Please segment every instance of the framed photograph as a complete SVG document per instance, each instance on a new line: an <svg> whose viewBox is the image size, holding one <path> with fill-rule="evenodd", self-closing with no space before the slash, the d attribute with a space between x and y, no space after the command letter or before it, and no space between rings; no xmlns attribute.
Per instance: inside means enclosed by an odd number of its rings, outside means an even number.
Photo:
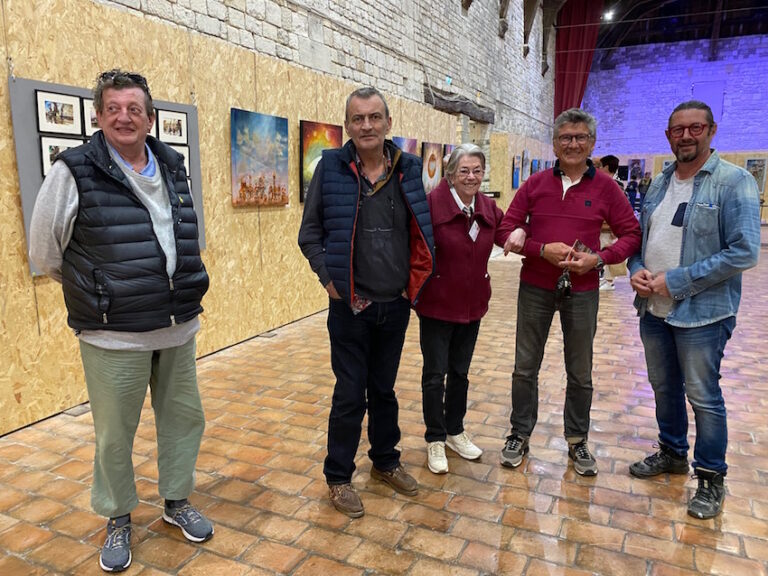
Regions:
<svg viewBox="0 0 768 576"><path fill-rule="evenodd" d="M259 206L286 206L289 202L288 184L289 180L288 151L288 122L286 118L231 108L231 161L232 175L231 179L232 203L234 207Z"/></svg>
<svg viewBox="0 0 768 576"><path fill-rule="evenodd" d="M753 158L751 159L747 159L745 163L745 169L754 177L757 182L758 190L761 197L763 196L765 189L767 158Z"/></svg>
<svg viewBox="0 0 768 576"><path fill-rule="evenodd" d="M342 126L316 122L300 120L300 202L303 202L318 163L321 158L323 150L327 149L340 148L343 143L343 131Z"/></svg>
<svg viewBox="0 0 768 576"><path fill-rule="evenodd" d="M93 105L93 100L85 97L82 101L84 134L87 137L92 136L99 128L95 109Z"/></svg>
<svg viewBox="0 0 768 576"><path fill-rule="evenodd" d="M165 110L157 110L158 138L165 143L188 144L187 117L186 113L180 112L173 112Z"/></svg>
<svg viewBox="0 0 768 576"><path fill-rule="evenodd" d="M184 156L184 166L187 174L187 178L190 179L190 164L189 153L190 155L189 147L185 145L168 145L173 149Z"/></svg>
<svg viewBox="0 0 768 576"><path fill-rule="evenodd" d="M41 146L42 170L44 176L47 175L51 167L60 153L67 149L82 145L84 140L80 139L41 136L40 140Z"/></svg>
<svg viewBox="0 0 768 576"><path fill-rule="evenodd" d="M37 90L36 91L38 131L42 132L78 135L82 135L82 121L80 97Z"/></svg>
<svg viewBox="0 0 768 576"><path fill-rule="evenodd" d="M425 193L429 193L438 186L442 176L442 155L443 145L439 143L422 142L422 160L423 164L422 179Z"/></svg>

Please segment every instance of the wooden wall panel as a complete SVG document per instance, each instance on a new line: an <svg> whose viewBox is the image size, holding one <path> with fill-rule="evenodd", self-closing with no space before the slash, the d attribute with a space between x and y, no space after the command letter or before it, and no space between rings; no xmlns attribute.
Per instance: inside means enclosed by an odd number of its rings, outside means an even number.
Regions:
<svg viewBox="0 0 768 576"><path fill-rule="evenodd" d="M211 277L211 287L203 302L202 329L198 337L198 354L205 355L327 307L327 296L298 249L297 238L303 207L299 202L299 119L343 124L345 97L357 86L346 81L259 55L229 43L86 0L5 0L7 45L0 46L0 57L10 57L16 76L89 88L100 71L118 66L145 74L155 98L198 106L200 146L207 247L202 256ZM0 208L0 281L0 435L87 400L76 339L66 325L66 312L59 284L45 277L31 278L29 274L6 83L0 83ZM290 206L234 209L231 204L230 107L287 117L289 121ZM450 143L456 136L456 118L419 104L388 98L401 135Z"/></svg>

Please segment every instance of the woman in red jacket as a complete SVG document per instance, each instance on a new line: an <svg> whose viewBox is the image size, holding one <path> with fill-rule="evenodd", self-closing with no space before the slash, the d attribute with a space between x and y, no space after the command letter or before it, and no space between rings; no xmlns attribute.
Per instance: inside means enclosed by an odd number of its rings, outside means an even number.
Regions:
<svg viewBox="0 0 768 576"><path fill-rule="evenodd" d="M491 292L487 263L494 243L503 246L505 240L497 229L504 215L492 199L478 193L485 171L485 157L481 149L473 144L462 144L453 151L445 169L445 177L428 196L434 236L436 260L434 275L427 284L415 308L420 319L420 337L423 360L422 383L423 413L426 426L425 438L428 444L428 467L433 473L440 474L449 471L445 450L446 445L463 458L474 460L481 456L482 450L475 445L464 430L463 421L467 406L468 374L481 319L487 311Z"/></svg>

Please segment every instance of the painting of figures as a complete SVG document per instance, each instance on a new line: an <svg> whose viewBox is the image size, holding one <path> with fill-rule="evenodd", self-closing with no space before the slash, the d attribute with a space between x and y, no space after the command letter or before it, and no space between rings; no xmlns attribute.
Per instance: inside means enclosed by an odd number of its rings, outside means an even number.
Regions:
<svg viewBox="0 0 768 576"><path fill-rule="evenodd" d="M288 184L288 120L284 118L231 108L231 138L232 202L235 207L250 206L285 206L289 203Z"/></svg>
<svg viewBox="0 0 768 576"><path fill-rule="evenodd" d="M424 189L426 193L430 193L439 183L442 176L442 156L443 144L424 142L422 144L422 156L423 166L422 177Z"/></svg>

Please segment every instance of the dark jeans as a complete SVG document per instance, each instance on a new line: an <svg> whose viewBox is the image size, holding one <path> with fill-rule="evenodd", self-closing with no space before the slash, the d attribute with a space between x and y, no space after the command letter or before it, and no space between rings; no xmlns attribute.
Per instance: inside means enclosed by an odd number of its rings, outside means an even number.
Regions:
<svg viewBox="0 0 768 576"><path fill-rule="evenodd" d="M515 365L512 380L512 410L510 418L512 433L526 438L530 437L537 421L538 411L538 376L548 335L555 310L555 291L542 289L521 282L518 295ZM567 379L564 412L564 432L569 441L575 442L588 437L592 396L592 371L593 341L596 330L599 295L598 289L584 292L574 292L571 297L563 300L559 312L564 345L564 356Z"/></svg>
<svg viewBox="0 0 768 576"><path fill-rule="evenodd" d="M693 328L682 328L669 325L662 319L647 313L640 319L640 334L644 345L649 380L654 391L656 406L656 416L659 428L659 442L682 456L686 456L689 446L687 439L688 425L686 395L693 409L696 425L696 435L693 466L725 474L727 470L725 459L727 443L727 426L725 405L719 383L721 362L725 346L735 327L735 317L729 317L715 323Z"/></svg>
<svg viewBox="0 0 768 576"><path fill-rule="evenodd" d="M423 358L422 387L423 414L426 427L425 438L427 442L446 441L446 434L455 435L463 433L463 419L466 412L468 383L467 376L479 330L480 321L463 324L444 321L420 316L420 339Z"/></svg>
<svg viewBox="0 0 768 576"><path fill-rule="evenodd" d="M401 438L398 423L398 405L394 388L406 331L410 316L410 306L407 300L401 297L387 303L373 303L357 315L353 314L349 306L342 301L330 300L327 324L330 338L332 368L336 377L328 428L328 453L324 465L324 473L329 484L350 483L355 467L354 461L360 440L362 420L368 407L368 438L371 446L368 455L377 469L387 471L399 466L400 453L395 447Z"/></svg>

